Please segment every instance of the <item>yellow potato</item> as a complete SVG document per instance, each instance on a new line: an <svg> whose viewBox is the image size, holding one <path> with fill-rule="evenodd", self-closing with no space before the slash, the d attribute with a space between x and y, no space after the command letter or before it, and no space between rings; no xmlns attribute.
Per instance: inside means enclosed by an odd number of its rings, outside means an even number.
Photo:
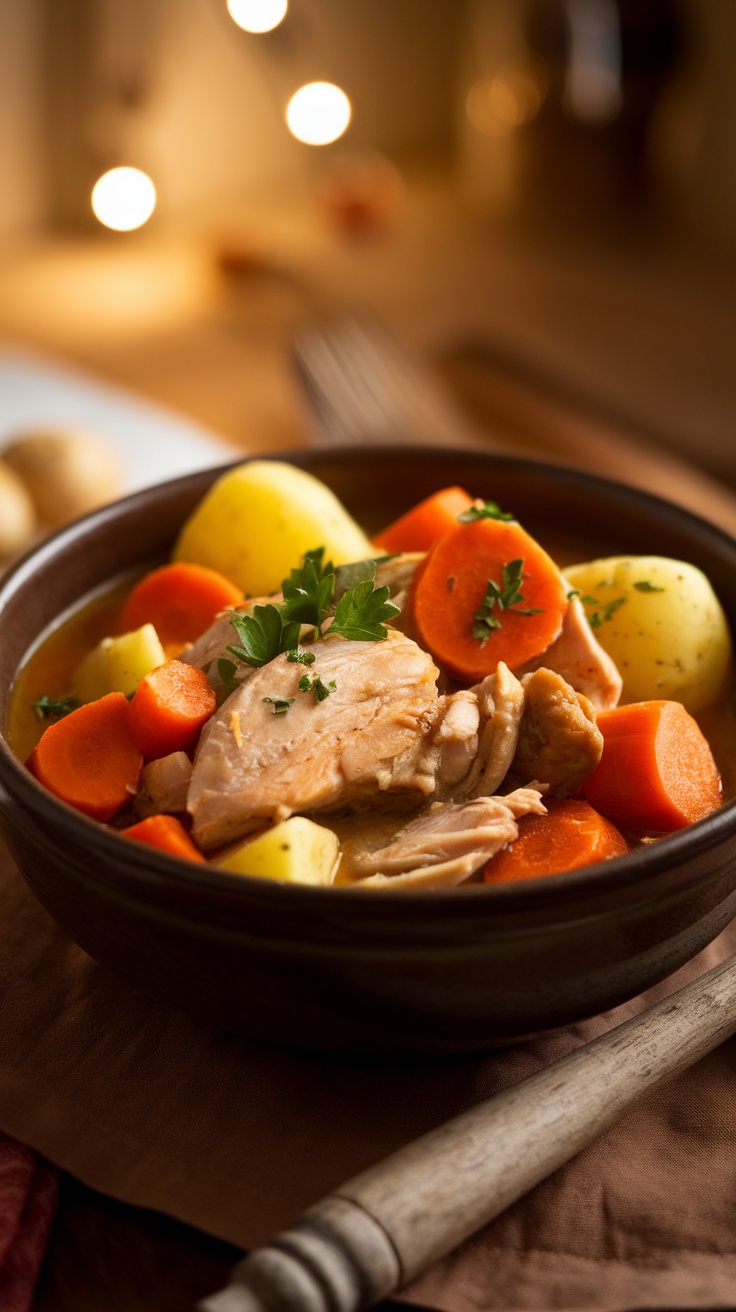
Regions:
<svg viewBox="0 0 736 1312"><path fill-rule="evenodd" d="M305 552L324 545L326 557L336 565L368 558L375 554L369 540L333 494L319 479L285 462L252 461L219 478L184 525L174 549L173 559L193 562L219 570L252 597L276 592L291 570L299 564Z"/></svg>
<svg viewBox="0 0 736 1312"><path fill-rule="evenodd" d="M4 449L3 457L27 487L39 518L52 527L62 525L119 496L121 484L121 463L111 444L95 433L76 429L59 427L30 431L19 436Z"/></svg>
<svg viewBox="0 0 736 1312"><path fill-rule="evenodd" d="M13 556L29 546L36 529L36 515L32 499L25 485L6 460L0 458L0 559Z"/></svg>
<svg viewBox="0 0 736 1312"><path fill-rule="evenodd" d="M292 883L302 883L316 885L331 885L339 857L339 843L335 833L302 816L293 816L270 829L253 840L244 842L216 862L217 866L242 874L247 874Z"/></svg>
<svg viewBox="0 0 736 1312"><path fill-rule="evenodd" d="M167 661L166 656L153 624L147 623L137 630L115 637L104 638L82 661L75 670L72 681L74 695L82 702L92 701L113 691L121 691L127 696L133 695L142 677Z"/></svg>
<svg viewBox="0 0 736 1312"><path fill-rule="evenodd" d="M580 593L596 637L615 662L623 678L622 702L664 698L681 701L691 713L703 709L718 698L731 660L732 645L726 617L708 579L698 568L685 562L657 556L619 556L580 564L564 569L566 580Z"/></svg>

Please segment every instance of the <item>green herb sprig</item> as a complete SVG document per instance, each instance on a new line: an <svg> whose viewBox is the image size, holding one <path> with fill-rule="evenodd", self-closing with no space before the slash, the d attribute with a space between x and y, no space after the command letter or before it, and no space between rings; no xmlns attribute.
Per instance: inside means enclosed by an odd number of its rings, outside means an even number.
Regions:
<svg viewBox="0 0 736 1312"><path fill-rule="evenodd" d="M523 557L506 563L502 569L502 583L500 587L494 580L488 579L487 588L482 604L474 614L472 631L473 637L481 641L483 647L494 632L502 626L498 611L512 611L516 614L528 616L543 613L540 608L523 608L518 604L524 600L521 588L523 577Z"/></svg>

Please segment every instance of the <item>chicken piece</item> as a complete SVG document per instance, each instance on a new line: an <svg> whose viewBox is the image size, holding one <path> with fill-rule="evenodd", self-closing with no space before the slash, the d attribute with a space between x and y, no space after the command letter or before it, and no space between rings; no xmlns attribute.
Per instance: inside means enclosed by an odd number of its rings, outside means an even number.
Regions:
<svg viewBox="0 0 736 1312"><path fill-rule="evenodd" d="M186 811L188 789L192 772L192 763L185 752L178 751L149 762L142 770L135 799L135 810L137 815L142 818L158 813L177 813Z"/></svg>
<svg viewBox="0 0 736 1312"><path fill-rule="evenodd" d="M487 677L473 690L478 701L481 728L477 754L469 772L455 794L467 797L490 797L504 780L511 765L516 750L525 698L520 682L504 663L500 661L495 672ZM530 774L525 782L534 777Z"/></svg>
<svg viewBox="0 0 736 1312"><path fill-rule="evenodd" d="M239 614L251 614L256 605L264 605L281 600L280 594L276 597L261 597L249 599L237 607L229 608L218 615L203 634L193 643L188 645L176 658L181 661L205 670L215 661L220 658L226 658L234 661L238 667L237 673L238 677L248 675L252 667L236 661L227 650L229 644L239 645L238 635L232 624L233 616Z"/></svg>
<svg viewBox="0 0 736 1312"><path fill-rule="evenodd" d="M479 746L480 710L477 694L472 690L461 690L456 693L439 697L438 709L427 752L427 761L435 776L437 790L447 796L451 796L454 789L466 779L477 757Z"/></svg>
<svg viewBox="0 0 736 1312"><path fill-rule="evenodd" d="M388 845L356 859L352 868L359 877L359 886L407 891L411 890L455 886L465 881L503 847L518 837L518 818L528 813L545 814L545 809L540 792L533 787L519 789L503 797L482 797L462 803L437 802L398 832Z"/></svg>
<svg viewBox="0 0 736 1312"><path fill-rule="evenodd" d="M578 692L582 693L598 711L617 706L622 688L622 678L614 662L597 640L586 617L584 608L579 598L573 595L567 608L560 636L540 656L516 672L521 676L541 667L556 671Z"/></svg>
<svg viewBox="0 0 736 1312"><path fill-rule="evenodd" d="M543 781L551 797L566 797L571 795L599 762L603 746L603 737L596 723L595 710L587 698L573 689L556 671L543 668L524 676L521 682L525 697L524 711L521 720L518 742L507 780L510 785L531 779Z"/></svg>
<svg viewBox="0 0 736 1312"><path fill-rule="evenodd" d="M438 709L437 670L430 656L400 632L390 629L384 642L348 641L340 637L321 639L309 648L316 658L311 666L289 662L285 653L256 671L238 687L205 727L196 753L188 800L195 841L207 850L237 838L267 822L280 821L294 813L358 807L379 798L416 805L434 790L435 779L424 749ZM313 690L299 690L300 679L312 686L318 679L326 695L320 701Z"/></svg>

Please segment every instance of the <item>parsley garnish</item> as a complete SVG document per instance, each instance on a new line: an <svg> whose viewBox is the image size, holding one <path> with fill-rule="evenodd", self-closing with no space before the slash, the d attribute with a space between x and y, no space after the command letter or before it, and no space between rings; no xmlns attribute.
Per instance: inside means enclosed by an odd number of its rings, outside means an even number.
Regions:
<svg viewBox="0 0 736 1312"><path fill-rule="evenodd" d="M482 519L490 519L507 521L516 519L512 513L502 511L498 504L489 500L480 505L475 504L456 517L460 524L470 524Z"/></svg>
<svg viewBox="0 0 736 1312"><path fill-rule="evenodd" d="M235 675L237 666L234 663L226 658L219 658L216 663L217 674L225 692L228 696L234 689L236 685Z"/></svg>
<svg viewBox="0 0 736 1312"><path fill-rule="evenodd" d="M336 683L333 679L329 684L325 684L318 675L313 677L305 673L300 679L298 683L299 690L304 692L313 691L317 703L325 700L332 692L336 690Z"/></svg>
<svg viewBox="0 0 736 1312"><path fill-rule="evenodd" d="M81 704L77 698L70 696L65 698L55 699L42 695L31 703L38 719L62 718L78 708Z"/></svg>
<svg viewBox="0 0 736 1312"><path fill-rule="evenodd" d="M228 645L227 650L247 664L258 667L268 663L281 652L297 647L299 642L300 624L296 619L285 622L281 607L269 603L255 606L251 614L233 613L231 622L241 640L242 646Z"/></svg>
<svg viewBox="0 0 736 1312"><path fill-rule="evenodd" d="M649 580L642 580L633 583L634 588L642 592L661 592L665 590L663 587L652 584Z"/></svg>
<svg viewBox="0 0 736 1312"><path fill-rule="evenodd" d="M488 579L486 594L481 605L474 615L472 634L484 646L493 632L501 627L501 621L496 612L502 610L513 610L515 614L528 615L543 613L540 608L521 608L518 603L524 600L521 588L523 573L523 557L504 565L502 569L502 584L501 588L494 580Z"/></svg>
<svg viewBox="0 0 736 1312"><path fill-rule="evenodd" d="M282 715L286 713L295 700L293 697L289 698L274 698L267 696L262 698L263 702L268 703L273 705L273 715Z"/></svg>
<svg viewBox="0 0 736 1312"><path fill-rule="evenodd" d="M234 613L230 619L243 645L228 645L227 650L240 660L255 667L263 666L285 651L290 661L311 664L315 656L299 647L301 624L313 625L317 637L321 637L324 623L332 617L329 634L355 640L381 641L387 637L385 623L399 613L400 608L388 600L389 587L376 588L374 581L375 562L359 562L356 567L357 585L343 592L335 605L335 587L336 573L331 563L323 564L324 547L306 553L301 567L293 570L282 585L284 600L281 604L268 603L254 606L252 614Z"/></svg>
<svg viewBox="0 0 736 1312"><path fill-rule="evenodd" d="M623 596L614 599L602 607L600 611L595 611L587 617L591 628L596 629L600 628L604 622L609 621L620 606L625 603L627 597ZM593 597L581 598L587 604L599 605L597 599Z"/></svg>

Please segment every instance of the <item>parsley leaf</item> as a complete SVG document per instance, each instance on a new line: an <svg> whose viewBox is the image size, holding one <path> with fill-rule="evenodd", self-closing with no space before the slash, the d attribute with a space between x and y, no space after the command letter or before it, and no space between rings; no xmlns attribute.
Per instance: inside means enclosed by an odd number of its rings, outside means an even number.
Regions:
<svg viewBox="0 0 736 1312"><path fill-rule="evenodd" d="M612 600L603 606L599 611L595 611L587 616L591 628L596 629L600 628L604 622L609 621L618 609L627 601L625 595ZM595 598L582 598L590 604L599 604Z"/></svg>
<svg viewBox="0 0 736 1312"><path fill-rule="evenodd" d="M282 582L283 605L279 608L286 619L314 626L319 637L321 633L321 626L329 614L335 586L335 570L331 562L323 563L324 548L320 547L306 553L301 566L291 571L289 578Z"/></svg>
<svg viewBox="0 0 736 1312"><path fill-rule="evenodd" d="M298 646L300 625L296 620L285 621L281 609L270 603L255 606L251 614L237 613L232 615L231 622L241 640L242 646L228 645L227 650L249 665L260 667L274 659L281 652Z"/></svg>
<svg viewBox="0 0 736 1312"><path fill-rule="evenodd" d="M64 717L79 707L81 703L77 698L70 696L65 698L55 699L43 695L33 701L32 705L36 715L39 720Z"/></svg>
<svg viewBox="0 0 736 1312"><path fill-rule="evenodd" d="M282 715L286 713L295 700L293 697L287 698L273 698L269 696L262 697L263 702L268 703L273 705L273 715Z"/></svg>
<svg viewBox="0 0 736 1312"><path fill-rule="evenodd" d="M300 645L287 651L287 661L291 663L300 663L304 665L310 665L314 663L315 657L314 652L303 649Z"/></svg>
<svg viewBox="0 0 736 1312"><path fill-rule="evenodd" d="M498 504L490 500L484 502L481 506L473 505L456 517L461 524L470 524L482 519L491 519L507 521L516 519L512 513L502 511Z"/></svg>
<svg viewBox="0 0 736 1312"><path fill-rule="evenodd" d="M642 580L633 583L634 588L642 592L661 592L665 590L663 587L652 584L649 580Z"/></svg>
<svg viewBox="0 0 736 1312"><path fill-rule="evenodd" d="M302 692L313 691L317 703L325 700L332 692L336 690L336 682L332 679L329 684L325 684L318 674L313 677L306 673L300 678L297 686Z"/></svg>
<svg viewBox="0 0 736 1312"><path fill-rule="evenodd" d="M400 608L389 600L389 586L376 588L372 580L368 579L360 583L351 591L345 593L336 606L334 617L329 630L329 635L337 634L347 639L356 640L381 641L388 635L383 623L400 614Z"/></svg>
<svg viewBox="0 0 736 1312"><path fill-rule="evenodd" d="M524 598L521 589L523 574L523 557L504 564L502 571L502 583L501 587L492 579L488 580L486 593L481 605L475 613L472 634L484 646L493 632L501 627L501 620L496 612L513 609L514 613L527 616L544 612L539 608L521 608L519 604Z"/></svg>
<svg viewBox="0 0 736 1312"><path fill-rule="evenodd" d="M234 663L226 658L219 658L216 663L216 670L225 693L229 695L234 689L236 685L235 677L236 667Z"/></svg>

